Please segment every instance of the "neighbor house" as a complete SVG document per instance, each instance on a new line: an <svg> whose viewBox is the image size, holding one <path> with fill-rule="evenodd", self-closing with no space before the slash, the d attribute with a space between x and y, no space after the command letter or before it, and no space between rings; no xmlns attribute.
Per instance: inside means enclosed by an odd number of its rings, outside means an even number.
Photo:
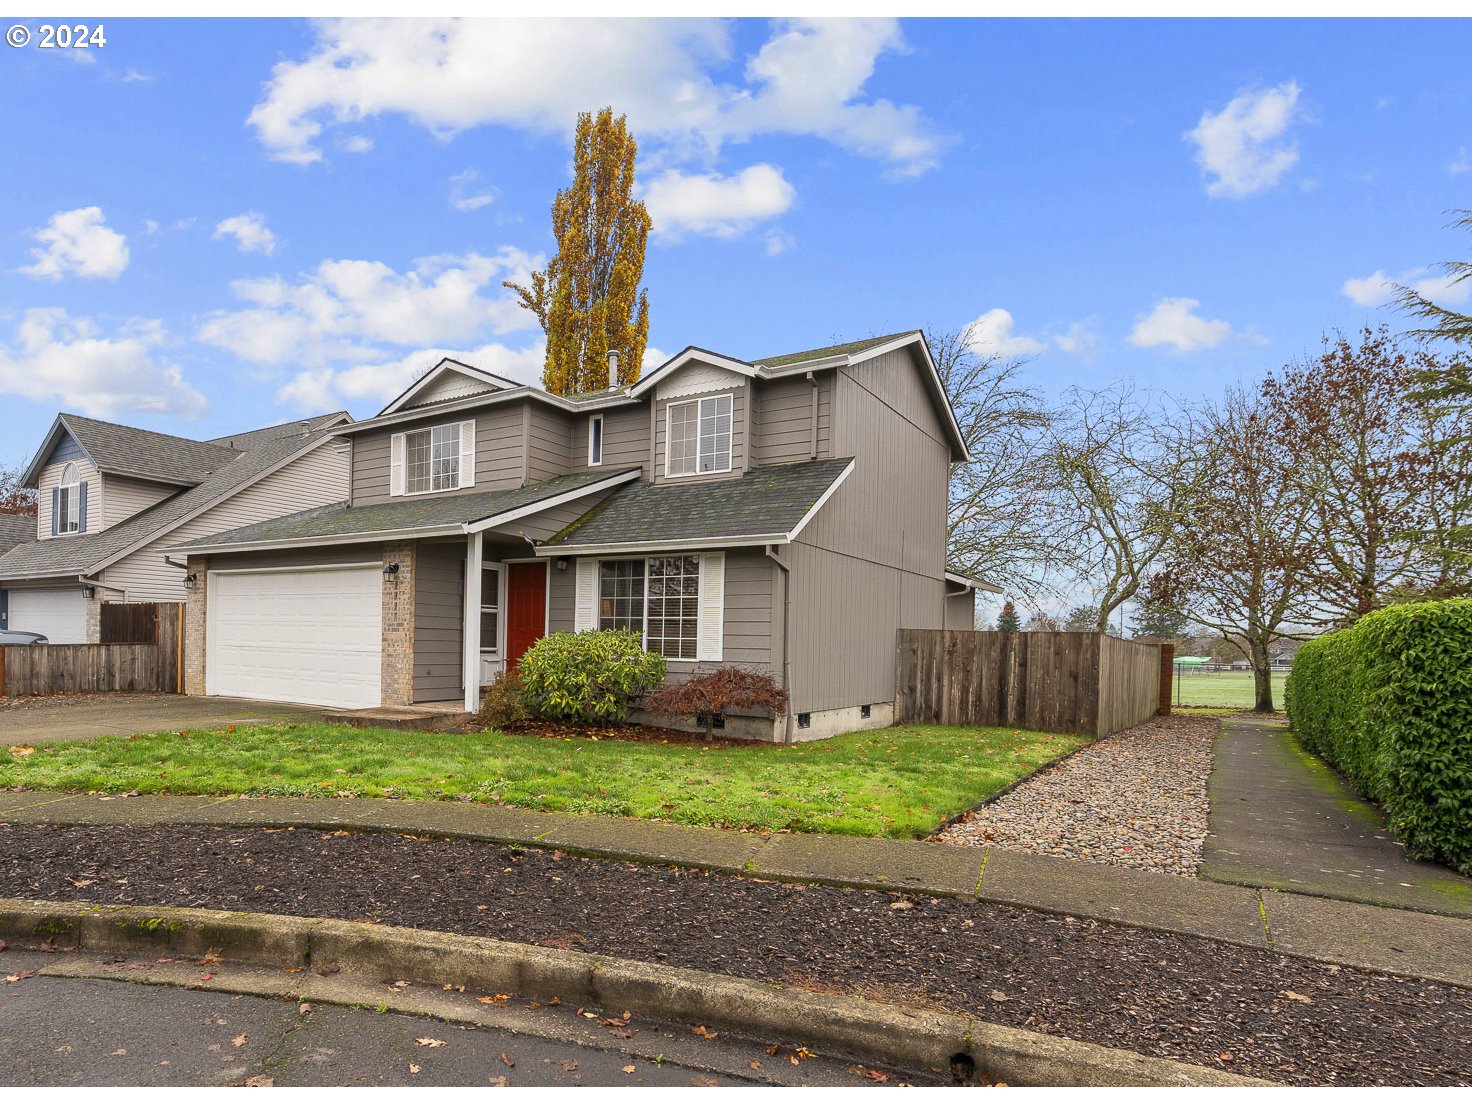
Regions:
<svg viewBox="0 0 1472 1104"><path fill-rule="evenodd" d="M99 643L102 605L108 602L184 602L186 565L168 553L167 546L343 498L349 490L349 448L334 435L352 419L339 412L210 440L193 440L67 414L58 415L23 477L23 484L39 491L38 516L24 518L26 536L7 550L0 541L0 627L43 633L54 644Z"/></svg>
<svg viewBox="0 0 1472 1104"><path fill-rule="evenodd" d="M188 558L187 692L264 698L346 708L449 702L475 709L481 687L549 632L619 627L637 629L677 681L719 664L739 664L769 673L790 692L791 710L785 718L723 717L727 733L789 741L889 723L895 698L895 632L903 627L973 627L976 581L946 570L947 470L968 454L923 336L913 332L752 361L690 347L628 387L564 398L446 359L372 418L335 430L351 443L351 493L337 503L178 544L172 554Z"/></svg>

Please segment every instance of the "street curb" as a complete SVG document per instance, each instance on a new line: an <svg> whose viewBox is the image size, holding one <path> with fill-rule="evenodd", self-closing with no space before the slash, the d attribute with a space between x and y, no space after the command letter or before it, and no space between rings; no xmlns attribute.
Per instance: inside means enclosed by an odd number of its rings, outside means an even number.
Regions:
<svg viewBox="0 0 1472 1104"><path fill-rule="evenodd" d="M855 997L820 994L682 968L447 933L335 920L252 913L0 899L0 937L19 946L161 953L188 958L214 952L232 962L304 969L330 962L346 973L562 999L699 1024L715 1024L761 1036L773 1035L903 1067L946 1069L958 1055L968 1056L982 1082L1048 1086L1240 1086L1269 1084L1224 1072L928 1010L887 1005Z"/></svg>

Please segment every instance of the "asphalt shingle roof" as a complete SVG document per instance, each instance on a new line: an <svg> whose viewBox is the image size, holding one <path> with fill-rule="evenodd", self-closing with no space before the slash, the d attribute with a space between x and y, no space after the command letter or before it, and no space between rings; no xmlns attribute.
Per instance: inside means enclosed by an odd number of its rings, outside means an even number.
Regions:
<svg viewBox="0 0 1472 1104"><path fill-rule="evenodd" d="M153 479L183 485L195 485L203 482L209 474L232 462L239 454L236 450L212 442L198 441L87 418L73 414L62 414L61 420L77 443L88 453L102 471Z"/></svg>
<svg viewBox="0 0 1472 1104"><path fill-rule="evenodd" d="M336 421L347 417L346 412L340 411L210 439L209 444L224 446L240 451L247 451L260 445L283 437L302 436L309 432L324 428Z"/></svg>
<svg viewBox="0 0 1472 1104"><path fill-rule="evenodd" d="M37 520L35 516L27 515L16 515L0 513L0 555L19 544L37 539Z"/></svg>
<svg viewBox="0 0 1472 1104"><path fill-rule="evenodd" d="M176 546L183 553L195 548L253 544L279 541L285 544L317 538L364 536L461 525L527 506L549 498L595 484L636 468L622 470L586 472L564 475L510 489L463 494L417 496L373 505L353 507L343 502L264 521Z"/></svg>
<svg viewBox="0 0 1472 1104"><path fill-rule="evenodd" d="M825 358L830 356L849 355L879 346L920 331L910 330L898 333L875 337L852 342L785 354L773 357L753 359L750 363L772 367L782 367L787 365Z"/></svg>
<svg viewBox="0 0 1472 1104"><path fill-rule="evenodd" d="M734 480L659 484L633 483L615 492L609 499L548 541L548 546L630 545L648 542L777 536L791 531L852 462L849 458L810 461L757 468Z"/></svg>
<svg viewBox="0 0 1472 1104"><path fill-rule="evenodd" d="M277 466L313 442L332 436L332 431L320 429L305 434L276 437L245 452L226 451L234 458L204 477L203 481L101 532L39 540L17 546L0 556L0 580L19 578L50 578L92 574L126 549L155 537L185 518L216 503L250 481Z"/></svg>

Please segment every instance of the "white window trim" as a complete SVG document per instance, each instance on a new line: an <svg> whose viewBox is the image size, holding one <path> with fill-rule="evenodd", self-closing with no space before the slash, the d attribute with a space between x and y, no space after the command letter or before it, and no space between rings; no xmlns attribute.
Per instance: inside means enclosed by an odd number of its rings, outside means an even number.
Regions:
<svg viewBox="0 0 1472 1104"><path fill-rule="evenodd" d="M727 474L734 470L734 446L736 422L735 399L734 392L724 391L718 394L709 395L669 402L666 406L666 444L664 462L664 476L668 479L690 478ZM728 398L731 402L731 440L726 456L726 467L702 472L699 468L700 452L700 426L703 419L702 405L722 398ZM676 406L697 404L696 435L696 466L693 472L673 473L670 469L670 450L672 442L671 424L672 420L671 412Z"/></svg>
<svg viewBox="0 0 1472 1104"><path fill-rule="evenodd" d="M480 609L482 613L489 608L493 608L497 615L497 638L488 646L483 636L480 642L480 652L483 659L500 660L504 655L505 627L505 609L507 590L507 565L501 561L482 560L482 570L489 569L498 571L497 594L493 597L494 605L488 607L483 585L480 597Z"/></svg>
<svg viewBox="0 0 1472 1104"><path fill-rule="evenodd" d="M59 488L58 503L60 515L57 522L57 535L69 535L81 532L80 515L80 493L81 479L80 470L75 463L69 461L63 468ZM69 483L66 478L69 470L72 475L72 479Z"/></svg>
<svg viewBox="0 0 1472 1104"><path fill-rule="evenodd" d="M649 652L649 560L656 558L664 559L694 554L697 561L697 606L695 652L693 657L665 657L670 664L692 664L722 661L724 644L724 570L725 552L699 553L671 551L646 555L611 556L578 560L578 568L590 563L592 602L587 629L598 630L600 621L598 607L601 602L601 564L605 562L642 562L644 571L644 590L640 623L641 645L645 651ZM720 578L720 595L714 596L707 593L706 584L712 573L711 560L718 561L713 573ZM714 618L714 642L706 631L708 614Z"/></svg>
<svg viewBox="0 0 1472 1104"><path fill-rule="evenodd" d="M462 420L393 433L390 444L390 497L420 497L428 495L444 494L475 486L476 422L472 419ZM410 472L407 437L424 433L432 435L435 430L454 427L457 432L457 476L455 486L421 491L408 491Z"/></svg>
<svg viewBox="0 0 1472 1104"><path fill-rule="evenodd" d="M603 415L599 414L590 417L588 431L588 466L601 466L603 462L603 454L606 442L604 437L605 425ZM597 452L595 457L594 446L596 428Z"/></svg>

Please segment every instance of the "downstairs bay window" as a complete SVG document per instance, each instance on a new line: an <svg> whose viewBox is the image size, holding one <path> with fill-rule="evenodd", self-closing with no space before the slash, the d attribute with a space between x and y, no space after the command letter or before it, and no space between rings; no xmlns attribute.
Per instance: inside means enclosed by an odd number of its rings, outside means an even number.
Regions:
<svg viewBox="0 0 1472 1104"><path fill-rule="evenodd" d="M645 649L675 660L721 660L724 607L724 552L599 560L587 559L578 561L575 627L580 631L591 629L629 629L641 633Z"/></svg>

